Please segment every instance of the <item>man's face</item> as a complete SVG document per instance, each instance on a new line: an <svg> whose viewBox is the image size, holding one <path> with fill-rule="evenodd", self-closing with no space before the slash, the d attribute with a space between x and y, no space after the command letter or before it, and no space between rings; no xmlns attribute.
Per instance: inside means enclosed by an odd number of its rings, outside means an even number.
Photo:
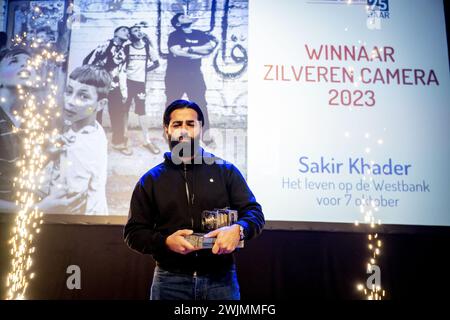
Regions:
<svg viewBox="0 0 450 320"><path fill-rule="evenodd" d="M126 28L121 28L115 33L115 37L116 36L122 40L128 40L129 36L129 30Z"/></svg>
<svg viewBox="0 0 450 320"><path fill-rule="evenodd" d="M94 115L101 109L105 99L98 101L98 94L96 88L93 86L84 84L69 78L64 95L64 99L63 118L73 123Z"/></svg>
<svg viewBox="0 0 450 320"><path fill-rule="evenodd" d="M5 57L0 63L0 83L7 87L15 87L18 85L26 86L28 87L33 86L36 76L36 71L34 67L27 65L30 58L27 54L20 53L12 56Z"/></svg>
<svg viewBox="0 0 450 320"><path fill-rule="evenodd" d="M180 15L178 18L178 22L181 28L189 27L194 21L194 19L188 15Z"/></svg>
<svg viewBox="0 0 450 320"><path fill-rule="evenodd" d="M177 109L171 113L169 125L165 129L166 134L168 139L171 150L177 145L182 144L185 146L190 146L189 151L198 146L200 140L202 128L201 123L198 119L198 115L196 111L187 107L182 109Z"/></svg>
<svg viewBox="0 0 450 320"><path fill-rule="evenodd" d="M136 39L140 39L139 40L143 38L144 37L144 33L142 32L140 27L135 27L131 28L130 32L132 36Z"/></svg>

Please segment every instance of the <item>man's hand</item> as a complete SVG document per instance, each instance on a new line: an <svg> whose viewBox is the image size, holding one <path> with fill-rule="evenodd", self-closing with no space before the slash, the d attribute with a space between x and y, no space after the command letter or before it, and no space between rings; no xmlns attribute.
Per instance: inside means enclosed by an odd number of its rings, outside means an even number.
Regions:
<svg viewBox="0 0 450 320"><path fill-rule="evenodd" d="M215 254L228 254L234 251L239 243L240 239L240 230L239 225L236 224L234 225L220 228L216 230L212 231L205 235L205 237L216 237L216 241L211 251Z"/></svg>
<svg viewBox="0 0 450 320"><path fill-rule="evenodd" d="M185 236L193 234L193 230L183 229L175 232L169 236L167 237L165 242L169 249L175 252L185 255L189 253L195 251L200 249L196 248L183 237Z"/></svg>

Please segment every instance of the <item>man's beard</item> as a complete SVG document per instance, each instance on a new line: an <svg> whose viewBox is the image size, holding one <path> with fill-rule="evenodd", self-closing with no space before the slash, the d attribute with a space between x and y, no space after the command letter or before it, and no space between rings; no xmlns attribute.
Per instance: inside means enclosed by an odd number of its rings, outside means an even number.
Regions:
<svg viewBox="0 0 450 320"><path fill-rule="evenodd" d="M181 164L182 162L181 158L193 158L199 150L200 142L199 137L191 138L187 136L183 136L183 138L180 142L180 136L178 139L169 135L169 145L171 152L172 157L172 161L177 164Z"/></svg>

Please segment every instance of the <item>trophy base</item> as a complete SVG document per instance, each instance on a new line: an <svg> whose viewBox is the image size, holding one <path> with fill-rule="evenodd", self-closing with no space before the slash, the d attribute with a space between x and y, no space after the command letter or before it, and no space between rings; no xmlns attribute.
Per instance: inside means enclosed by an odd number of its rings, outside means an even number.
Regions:
<svg viewBox="0 0 450 320"><path fill-rule="evenodd" d="M206 249L211 249L214 245L216 238L206 238L204 237L205 233L193 233L193 234L186 236L185 235L185 239L195 247L197 248ZM243 248L244 246L244 240L240 241L236 248Z"/></svg>

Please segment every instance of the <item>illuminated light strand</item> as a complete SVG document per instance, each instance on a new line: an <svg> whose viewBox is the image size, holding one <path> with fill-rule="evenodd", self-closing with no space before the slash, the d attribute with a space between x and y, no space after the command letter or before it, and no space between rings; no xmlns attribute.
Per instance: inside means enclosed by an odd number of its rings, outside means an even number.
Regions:
<svg viewBox="0 0 450 320"><path fill-rule="evenodd" d="M49 91L45 99L38 101L32 91L20 85L17 86L17 92L20 100L24 101L21 113L14 112L14 116L21 122L20 129L13 127L13 133L22 135L23 153L17 163L19 175L14 178L15 198L15 202L19 209L15 219L15 224L12 230L12 235L9 241L11 260L10 270L8 274L6 283L7 291L7 299L25 299L29 281L36 276L35 272L31 272L33 261L32 257L36 250L34 243L36 234L40 233L43 222L43 212L40 212L36 204L41 200L35 193L39 188L44 179L42 171L47 159L44 150L45 144L51 141L50 137L58 134L57 128L52 131L51 136L48 132L53 118L59 116L56 103L56 97L58 86L54 84L53 73L49 72L45 80L38 76L34 83L28 82L27 85L34 88L43 88ZM51 61L62 62L64 57L56 52L44 49L32 56L27 67L28 71L33 68L37 71L41 69L43 65ZM25 42L26 33L21 37L17 35L13 40L14 46L29 46L33 48L38 48L38 44L34 41L29 45ZM35 11L39 13L41 8L36 7Z"/></svg>
<svg viewBox="0 0 450 320"><path fill-rule="evenodd" d="M361 197L360 213L364 215L364 223L370 226L373 232L369 232L367 236L368 241L367 246L370 254L366 263L368 273L372 271L372 266L377 265L378 258L381 254L382 241L379 238L376 228L381 225L381 219L376 220L374 213L378 212L379 210L374 200L365 199ZM365 284L358 283L355 288L364 295L365 299L370 300L383 300L386 296L386 290L385 290L379 286L372 285L370 289L363 285ZM373 180L371 170L369 169L362 179L371 181ZM371 152L371 147L366 147L364 150L367 155ZM384 143L381 138L377 140L377 144L380 146ZM370 139L370 134L367 133L363 136L367 139ZM360 223L356 220L354 224L357 228ZM372 166L375 161L371 161Z"/></svg>

